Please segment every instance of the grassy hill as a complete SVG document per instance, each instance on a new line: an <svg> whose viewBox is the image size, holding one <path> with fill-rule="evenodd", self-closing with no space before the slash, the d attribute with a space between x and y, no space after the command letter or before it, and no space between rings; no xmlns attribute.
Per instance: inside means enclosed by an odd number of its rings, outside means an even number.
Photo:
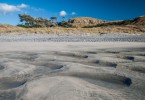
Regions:
<svg viewBox="0 0 145 100"><path fill-rule="evenodd" d="M107 26L112 26L110 25L118 26L116 25L121 26L128 25L141 26L145 26L145 16L141 16L134 19L130 20L128 20L116 21L106 22L97 24L92 26L92 27L96 27ZM89 28L89 26L84 26L85 28ZM90 27L91 27L91 26L90 25Z"/></svg>
<svg viewBox="0 0 145 100"><path fill-rule="evenodd" d="M3 34L7 33L12 34L25 34L29 33L40 34L73 34L71 33L76 34L86 34L91 33L89 34L106 33L145 33L145 16L141 16L141 17L136 18L132 20L117 21L111 22L105 22L103 23L102 21L102 24L92 25L91 26L89 25L83 28L79 27L81 28L71 28L67 27L69 28L60 27L56 26L58 27L53 27L45 28L47 27L41 28L24 28L16 26L9 25L5 24L0 24L0 31L1 35L3 32Z"/></svg>

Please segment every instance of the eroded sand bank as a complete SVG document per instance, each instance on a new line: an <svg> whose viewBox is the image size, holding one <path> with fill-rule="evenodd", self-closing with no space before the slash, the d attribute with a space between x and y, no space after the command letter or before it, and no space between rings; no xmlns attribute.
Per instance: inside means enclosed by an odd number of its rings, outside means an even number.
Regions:
<svg viewBox="0 0 145 100"><path fill-rule="evenodd" d="M143 100L145 97L145 43L127 42L119 42L115 43L111 42L85 43L55 43L47 42L43 43L31 42L2 42L0 45L0 100Z"/></svg>

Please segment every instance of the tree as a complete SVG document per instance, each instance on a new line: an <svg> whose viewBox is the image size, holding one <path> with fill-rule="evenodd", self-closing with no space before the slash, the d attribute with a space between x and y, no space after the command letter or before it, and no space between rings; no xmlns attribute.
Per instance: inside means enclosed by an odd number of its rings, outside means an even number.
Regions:
<svg viewBox="0 0 145 100"><path fill-rule="evenodd" d="M20 26L29 28L34 27L48 27L57 26L57 24L51 22L47 19L39 17L40 18L34 18L29 15L23 14L19 14L20 22L24 22L24 24L20 24L17 26ZM58 19L56 18L58 17L55 17L51 19L55 20Z"/></svg>
<svg viewBox="0 0 145 100"><path fill-rule="evenodd" d="M23 14L19 14L20 22L24 22L27 27L28 25L28 27L33 25L34 23L34 18L29 15Z"/></svg>
<svg viewBox="0 0 145 100"><path fill-rule="evenodd" d="M66 17L64 15L62 18L64 22Z"/></svg>
<svg viewBox="0 0 145 100"><path fill-rule="evenodd" d="M58 18L56 17L51 17L50 19L52 22L57 21Z"/></svg>
<svg viewBox="0 0 145 100"><path fill-rule="evenodd" d="M60 22L57 24L62 27L68 28L72 27L70 28L73 28L73 25L71 23L64 21Z"/></svg>

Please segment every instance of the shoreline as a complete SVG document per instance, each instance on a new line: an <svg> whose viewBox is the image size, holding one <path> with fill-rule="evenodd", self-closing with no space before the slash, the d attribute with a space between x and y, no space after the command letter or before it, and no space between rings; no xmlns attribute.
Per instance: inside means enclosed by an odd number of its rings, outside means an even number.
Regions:
<svg viewBox="0 0 145 100"><path fill-rule="evenodd" d="M47 52L68 51L73 52L75 51L90 50L94 51L96 49L100 49L98 50L104 49L108 50L112 48L116 48L117 50L121 48L126 49L126 48L130 48L134 49L137 48L141 48L145 46L145 42L32 42L26 41L28 42L0 42L0 53L7 52L19 51L21 52L25 51L25 52L29 51L27 52L34 52L49 51Z"/></svg>

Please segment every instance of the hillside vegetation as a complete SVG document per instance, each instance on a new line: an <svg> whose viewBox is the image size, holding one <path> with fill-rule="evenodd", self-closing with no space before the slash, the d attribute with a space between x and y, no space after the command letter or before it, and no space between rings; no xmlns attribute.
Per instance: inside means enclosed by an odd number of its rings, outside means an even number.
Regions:
<svg viewBox="0 0 145 100"><path fill-rule="evenodd" d="M30 17L23 18L23 21L21 17L20 19L21 22L22 23L17 26L15 26L3 24L0 25L0 33L7 33L18 34L16 33L23 34L29 33L40 34L85 34L110 33L145 33L145 16L143 16L136 18L132 20L128 20L120 21L109 22L92 18L89 19L88 17L79 18L75 18L71 19L67 22L68 21L56 22L57 18L53 18L50 20L45 19L41 18L36 18L34 19L29 16Z"/></svg>
<svg viewBox="0 0 145 100"><path fill-rule="evenodd" d="M108 22L104 23L100 23L93 26L91 26L88 28L95 27L108 26L122 26L129 25L140 26L138 27L144 26L145 28L145 16L141 16L132 20L128 20L118 21ZM85 26L86 29L88 26Z"/></svg>

